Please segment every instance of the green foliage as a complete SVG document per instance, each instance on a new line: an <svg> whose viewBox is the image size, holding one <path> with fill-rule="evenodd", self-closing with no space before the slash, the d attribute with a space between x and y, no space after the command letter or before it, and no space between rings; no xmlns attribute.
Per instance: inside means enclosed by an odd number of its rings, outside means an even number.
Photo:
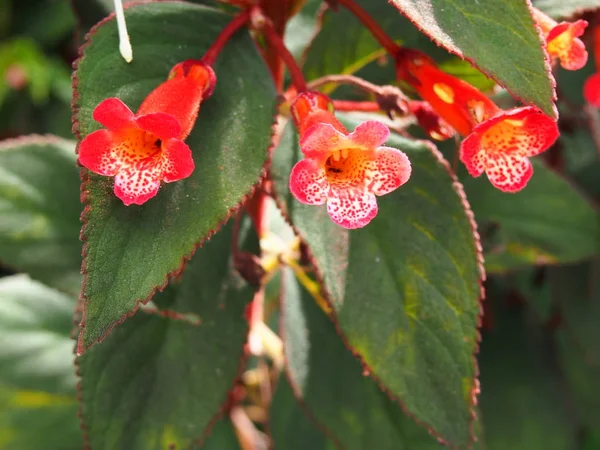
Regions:
<svg viewBox="0 0 600 450"><path fill-rule="evenodd" d="M427 53L445 73L470 83L506 110L519 105L509 93L553 116L558 109L559 141L533 161L534 175L522 191L511 195L496 190L484 175L472 179L459 161L459 138L435 145L410 135L426 136L413 114L399 111L387 118L372 101L374 90L329 84L319 88L339 101L337 109L368 110L337 115L350 130L366 120L378 120L394 130L386 144L407 153L413 171L406 185L378 198L378 214L364 229L348 230L331 222L324 205L303 205L290 192L290 172L303 155L289 113L300 75L292 70L279 77L277 45L265 34L259 11L228 38L220 39L243 3L218 0L123 2L134 61L126 63L121 56L113 0L0 0L0 249L0 450L261 450L269 448L297 450L439 450L600 450L600 203L600 115L582 96L583 82L598 69L593 53L591 25L583 38L591 57L582 71L548 70L542 41L526 0L354 0L377 25L366 25L347 0L259 1L261 14L285 31L284 41L309 81L328 75L353 74L377 85L396 84L418 101L408 79L397 80L393 55L386 55L377 26L395 42ZM213 65L217 78L215 94L203 100L193 131L186 139L196 165L191 177L161 186L158 195L140 206L125 206L113 193L114 178L98 175L77 164L77 144L102 126L91 117L104 98L119 98L134 111L179 61L201 58L214 43L223 44ZM596 0L532 0L534 5L555 18L591 19L600 6ZM453 114L471 114L478 123L477 105L458 110L453 97L447 104ZM433 89L441 100L450 94Z"/></svg>
<svg viewBox="0 0 600 450"><path fill-rule="evenodd" d="M419 420L430 426L449 441L465 443L469 440L469 422L471 415L471 396L475 374L474 358L477 336L475 331L479 309L480 277L477 249L468 215L460 193L453 190L452 179L443 163L427 145L395 136L387 143L406 151L412 162L411 182L405 187L379 199L380 213L367 228L349 232L330 222L324 209L300 204L289 195L286 176L300 156L297 137L289 125L275 153L273 169L276 191L287 204L287 213L299 234L307 243L322 277L339 326L351 347L365 363L367 369ZM435 369L441 366L449 368L442 372Z"/></svg>

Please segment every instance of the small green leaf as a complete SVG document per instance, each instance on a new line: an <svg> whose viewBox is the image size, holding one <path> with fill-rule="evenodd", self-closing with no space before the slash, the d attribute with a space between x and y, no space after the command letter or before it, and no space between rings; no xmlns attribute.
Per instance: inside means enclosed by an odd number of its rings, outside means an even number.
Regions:
<svg viewBox="0 0 600 450"><path fill-rule="evenodd" d="M214 68L218 79L214 95L203 102L195 128L187 141L193 152L196 168L191 177L175 183L163 184L157 196L142 206L125 206L112 193L113 179L95 175L84 169L85 210L83 235L86 242L85 270L87 275L83 293L86 300L86 322L80 336L80 349L84 350L105 336L116 322L150 297L155 290L165 284L168 275L177 272L196 246L217 230L259 181L268 155L275 103L275 94L269 73L247 32L239 32L227 43ZM116 22L111 20L96 28L84 50L76 72L76 118L82 138L99 127L92 119L92 111L104 98L117 96L134 110L151 90L164 80L172 66L182 60L200 57L231 17L215 9L179 2L165 2L131 6L126 13L134 54L133 63L127 64L119 55Z"/></svg>
<svg viewBox="0 0 600 450"><path fill-rule="evenodd" d="M486 271L491 272L501 272L531 265L544 264L564 264L591 257L600 251L600 213L570 184L540 162L534 160L534 174L525 189L515 194L506 194L494 188L484 175L476 179L466 175L462 180L486 245Z"/></svg>
<svg viewBox="0 0 600 450"><path fill-rule="evenodd" d="M78 408L75 391L76 378L73 363L73 353L74 341L69 337L72 327L72 314L76 300L32 280L23 274L0 279L0 447L4 450L72 450L81 449L83 442L77 415Z"/></svg>
<svg viewBox="0 0 600 450"><path fill-rule="evenodd" d="M600 5L597 0L571 0L567 1L559 0L532 0L533 5L555 19L563 18L567 18L587 11L591 11L599 9Z"/></svg>
<svg viewBox="0 0 600 450"><path fill-rule="evenodd" d="M488 289L489 301L495 305L492 316L493 329L483 334L480 355L482 393L480 403L482 411L487 450L561 450L577 448L574 441L575 431L565 403L565 394L560 384L560 377L548 356L548 352L544 345L541 327L527 316L526 312L498 306L506 303L505 299L494 294Z"/></svg>
<svg viewBox="0 0 600 450"><path fill-rule="evenodd" d="M286 203L287 215L311 251L335 313L335 318L350 347L363 361L380 384L404 404L409 413L452 444L466 446L470 439L471 415L476 369L473 355L477 347L477 329L481 276L478 251L472 225L457 183L452 179L444 162L423 142L407 140L394 134L387 144L400 148L409 156L413 170L411 178L406 185L392 193L378 198L379 212L376 218L364 229L348 231L331 222L324 206L317 207L300 204L289 194L288 181L291 169L300 157L297 136L289 124L275 152L272 168L276 191Z"/></svg>
<svg viewBox="0 0 600 450"><path fill-rule="evenodd" d="M248 328L243 309L253 297L254 290L233 271L230 259L233 223L229 223L198 251L187 267L180 281L171 283L164 292L156 295L155 302L178 312L196 315L200 321L199 325L149 314L142 311L115 328L105 340L92 348L79 358L81 381L82 417L87 429L88 444L95 450L164 450L170 448L185 449L201 439L214 418L220 411L239 371ZM256 241L256 236L251 233L249 239Z"/></svg>
<svg viewBox="0 0 600 450"><path fill-rule="evenodd" d="M364 374L361 364L345 347L333 324L319 308L305 289L301 288L290 269L286 269L284 274L282 302L282 327L281 334L284 338L284 350L286 357L287 373L299 397L312 416L339 442L342 448L349 450L415 448L422 450L441 449L441 445L425 429L418 426L402 412L398 404L393 403L381 390L374 380ZM272 411L271 423L276 426L280 420L285 420L276 409ZM297 448L312 448L309 444Z"/></svg>
<svg viewBox="0 0 600 450"><path fill-rule="evenodd" d="M554 106L555 95L552 76L546 62L541 39L532 19L528 3L524 1L495 1L482 3L478 0L401 0L389 0L395 6L435 42L458 56L463 57L474 63L484 72L525 102L537 106L548 115L554 118L558 115Z"/></svg>
<svg viewBox="0 0 600 450"><path fill-rule="evenodd" d="M37 136L30 136L6 141L0 144L0 248L0 261L25 272L48 285L76 295L80 292L81 243L79 239L80 215L78 170L75 161L75 143L57 138Z"/></svg>

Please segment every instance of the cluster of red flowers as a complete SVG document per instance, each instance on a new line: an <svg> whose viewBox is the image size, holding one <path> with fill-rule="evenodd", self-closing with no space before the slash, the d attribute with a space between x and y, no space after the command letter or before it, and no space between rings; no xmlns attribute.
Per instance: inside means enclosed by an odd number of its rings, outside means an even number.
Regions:
<svg viewBox="0 0 600 450"><path fill-rule="evenodd" d="M93 114L95 120L106 127L88 135L79 145L79 163L99 175L115 177L114 192L126 205L142 204L157 194L161 182L173 182L190 176L194 169L192 151L184 142L194 125L202 101L212 93L217 78L208 63L201 61L184 61L172 69L167 80L150 93L135 114L118 98L108 98L98 105ZM440 70L432 59L419 51L401 48L395 55L397 77L410 85L423 101L410 101L410 111L433 139L444 140L457 133L465 137L460 146L460 159L472 176L477 177L484 172L495 187L506 192L517 192L525 187L534 170L528 158L547 150L559 136L556 121L530 105L503 111L477 88ZM305 158L296 164L290 175L290 190L299 202L311 205L325 204L331 219L343 227L351 229L366 226L378 212L376 197L390 193L408 181L412 170L408 157L400 150L384 146L389 136L389 128L379 121L363 122L351 133L335 118L332 100L319 92L303 91L292 102L291 113L300 136L300 146ZM552 61L558 61L565 69L576 70L584 66L587 60L587 51L579 38L588 24L584 21L558 23L534 9L534 17L546 42L546 49ZM600 107L600 73L595 73L585 84L585 96L589 103ZM596 64L600 62L600 28L595 30Z"/></svg>

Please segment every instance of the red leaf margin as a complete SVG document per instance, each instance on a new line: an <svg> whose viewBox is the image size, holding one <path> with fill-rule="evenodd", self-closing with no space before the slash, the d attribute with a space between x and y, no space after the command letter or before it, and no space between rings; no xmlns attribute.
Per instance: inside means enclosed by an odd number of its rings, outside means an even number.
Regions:
<svg viewBox="0 0 600 450"><path fill-rule="evenodd" d="M204 243L220 230L230 217L237 213L247 201L264 182L268 177L268 173L271 162L271 155L274 148L273 139L270 146L266 151L266 156L262 172L257 182L246 195L241 198L237 205L230 209L220 221L215 228L211 230L192 247L190 251L182 256L180 267L166 274L164 282L153 289L146 298L136 300L136 305L133 310L125 314L111 325L101 337L87 346L83 345L83 333L86 323L86 299L84 295L88 277L87 264L87 247L86 230L88 223L88 216L91 209L86 193L90 178L90 172L78 163L81 168L81 202L84 206L80 219L82 224L80 239L83 243L81 272L83 277L80 299L83 304L81 321L79 325L80 330L77 342L76 354L80 356L93 345L104 340L116 325L123 323L126 319L133 316L138 310L140 305L148 303L157 292L162 292L168 284L170 278L179 276L183 271L187 263L193 256L198 248L202 247ZM88 46L92 43L91 39L100 27L113 20L117 16L113 12L95 25L90 30L85 36L85 41L78 51L78 56L73 65L72 85L73 93L71 104L72 116L72 132L77 140L77 154L82 137L80 133L78 115L80 108L78 104L79 97L77 72L79 65L85 57L84 53ZM163 0L141 0L125 4L125 9L151 3L159 3ZM278 104L276 104L273 111L274 117L271 129L271 138L275 135L277 123L277 116ZM189 2L175 0L170 3L186 4Z"/></svg>
<svg viewBox="0 0 600 450"><path fill-rule="evenodd" d="M480 290L479 299L479 312L477 318L475 348L473 353L474 381L471 391L471 422L470 427L471 445L476 442L475 423L478 419L476 411L480 390L479 377L480 373L477 358L480 348L482 323L483 319L483 302L485 298L485 288L484 283L486 279L483 250L474 214L471 208L462 185L448 162L434 144L427 140L413 139L418 143L424 145L432 154L440 165L446 170L452 181L452 187L459 197L463 206L472 231L477 259L477 264L480 276L478 282ZM302 234L292 222L287 212L287 208L285 204L276 193L274 183L270 183L271 187L270 194L274 200L281 215L301 240L307 251L307 256L313 268L317 281L321 288L324 298L332 312L330 317L338 334L346 347L361 364L366 374L374 380L382 391L393 401L397 403L405 414L420 426L425 428L429 433L441 443L451 448L457 448L451 444L430 425L418 419L410 412L401 399L388 389L381 380L377 377L361 355L349 342L336 317L335 310L316 259ZM297 400L307 416L328 436L338 443L337 439L334 439L332 433L315 419L308 406L304 403L297 387L286 367L286 376L291 385Z"/></svg>

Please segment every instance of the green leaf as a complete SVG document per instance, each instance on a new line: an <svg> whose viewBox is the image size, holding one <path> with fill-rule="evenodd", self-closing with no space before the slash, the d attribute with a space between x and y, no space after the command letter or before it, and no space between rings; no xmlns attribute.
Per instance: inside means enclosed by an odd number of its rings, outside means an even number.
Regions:
<svg viewBox="0 0 600 450"><path fill-rule="evenodd" d="M293 389L285 376L280 376L270 409L269 429L274 446L285 448L289 450L333 450L338 448L333 440L329 437L309 418L307 413L303 410L294 395Z"/></svg>
<svg viewBox="0 0 600 450"><path fill-rule="evenodd" d="M105 340L92 348L79 358L81 381L82 417L86 426L89 444L93 449L162 450L169 448L187 448L202 438L213 419L220 411L239 372L248 328L243 309L253 297L254 290L233 271L230 259L233 223L229 223L198 251L187 267L180 281L171 283L164 292L156 295L155 303L180 313L194 314L200 319L200 325L148 314L142 311L115 328ZM252 233L249 238L256 241L256 236Z"/></svg>
<svg viewBox="0 0 600 450"><path fill-rule="evenodd" d="M548 272L544 266L540 268L528 268L520 270L510 274L510 278L512 288L522 295L537 316L540 321L545 322L551 318L556 303L553 298L549 283L544 281Z"/></svg>
<svg viewBox="0 0 600 450"><path fill-rule="evenodd" d="M307 49L303 66L303 71L309 80L334 73L352 74L378 59L381 66L380 58L385 52L369 31L361 23L354 15L341 6L338 11L326 10L319 16L318 25L319 31ZM368 0L356 0L377 22L393 39L407 46L419 48L435 57L447 57L447 53L435 46L406 19L397 15L393 7L384 2ZM393 62L390 58L385 64L387 71L387 83L395 78Z"/></svg>
<svg viewBox="0 0 600 450"><path fill-rule="evenodd" d="M483 3L478 0L426 0L389 0L395 6L435 42L458 56L466 58L526 103L536 105L549 116L557 118L553 100L555 96L552 76L546 62L541 40L537 30L534 26L528 3L524 1L496 1Z"/></svg>
<svg viewBox="0 0 600 450"><path fill-rule="evenodd" d="M532 0L533 5L550 16L556 18L567 18L588 11L596 10L600 8L600 5L597 0L571 0L567 1L557 0Z"/></svg>
<svg viewBox="0 0 600 450"><path fill-rule="evenodd" d="M210 435L206 439L202 446L194 446L194 449L203 450L239 450L240 448L233 424L227 419L223 418L218 421L210 431Z"/></svg>
<svg viewBox="0 0 600 450"><path fill-rule="evenodd" d="M491 272L500 272L536 264L564 264L591 257L600 251L600 213L570 184L540 162L533 160L534 174L526 188L515 194L506 194L494 188L484 176L476 178L465 176L462 180L477 221L482 230L485 243L495 238L492 244L486 244L486 271Z"/></svg>
<svg viewBox="0 0 600 450"><path fill-rule="evenodd" d="M292 386L309 412L345 450L361 450L369 448L384 450L417 448L421 450L440 449L441 445L425 429L418 426L402 412L398 404L393 403L381 390L374 380L364 374L361 364L345 347L333 324L319 308L305 289L301 288L290 269L286 269L284 274L282 304L282 325L281 334L284 338L284 350L286 358L286 370ZM274 427L283 418L277 410L273 410L271 420ZM313 448L308 443L297 448ZM288 436L288 441L296 441Z"/></svg>
<svg viewBox="0 0 600 450"><path fill-rule="evenodd" d="M492 321L494 328L483 335L480 357L482 393L480 403L483 414L483 424L485 432L487 450L560 450L576 448L574 440L575 431L566 406L564 392L560 384L560 378L548 356L548 350L544 345L540 326L536 323L523 311L498 307L493 310ZM488 288L489 300L496 306L506 302L504 298L493 296Z"/></svg>
<svg viewBox="0 0 600 450"><path fill-rule="evenodd" d="M72 314L75 303L74 299L51 289L22 274L0 279L0 447L4 450L72 450L81 449L83 443L77 415L77 403L75 391L75 373L73 365L73 352L74 342L69 336L72 326Z"/></svg>
<svg viewBox="0 0 600 450"><path fill-rule="evenodd" d="M286 26L285 35L285 42L286 46L295 57L299 58L309 45L317 29L317 13L322 4L321 0L307 0L305 4L300 11L289 20Z"/></svg>
<svg viewBox="0 0 600 450"><path fill-rule="evenodd" d="M55 138L35 136L3 141L0 145L0 228L0 261L10 266L29 273L33 277L52 287L77 295L80 289L81 245L79 239L80 215L79 192L79 179L73 142Z"/></svg>
<svg viewBox="0 0 600 450"><path fill-rule="evenodd" d="M83 295L86 299L86 322L79 339L80 350L84 350L107 334L115 323L150 297L155 290L166 283L167 275L177 272L196 246L217 230L259 181L268 155L275 102L275 95L269 73L248 34L241 31L226 45L215 66L218 82L213 96L203 102L196 126L187 141L193 152L196 168L191 178L162 186L157 196L142 206L125 206L112 194L113 179L98 176L84 170L86 207L83 233L86 244L85 270L87 274ZM92 111L104 98L117 96L134 110L151 90L166 78L169 70L177 62L190 58L199 58L231 18L218 10L179 2L167 2L131 6L126 13L135 58L129 65L119 55L116 22L111 20L96 28L83 52L76 74L76 118L82 138L100 126L92 120Z"/></svg>
<svg viewBox="0 0 600 450"><path fill-rule="evenodd" d="M452 444L465 446L470 439L472 401L476 372L473 355L476 349L481 274L478 262L479 257L471 223L458 185L449 174L446 165L424 141L413 141L394 135L387 143L408 153L413 169L412 176L407 184L394 192L378 198L379 214L366 228L348 231L331 222L325 208L299 204L289 193L288 180L291 169L300 156L297 136L289 124L275 152L272 168L276 191L285 201L287 213L299 234L309 247L335 313L335 318L349 345L383 386L403 403L409 413Z"/></svg>

